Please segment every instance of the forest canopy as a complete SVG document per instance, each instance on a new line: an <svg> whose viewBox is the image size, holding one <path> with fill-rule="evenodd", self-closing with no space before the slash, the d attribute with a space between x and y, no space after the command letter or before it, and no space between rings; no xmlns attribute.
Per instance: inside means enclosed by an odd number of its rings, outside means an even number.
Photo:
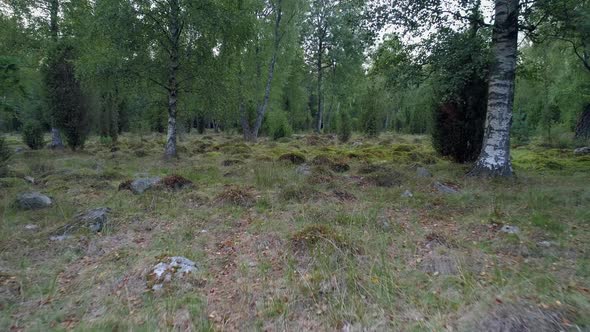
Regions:
<svg viewBox="0 0 590 332"><path fill-rule="evenodd" d="M345 118L351 130L374 135L384 131L432 135L438 151L459 161L475 161L482 143L486 115L490 70L499 59L494 59L494 31L499 31L497 9L515 4L514 31L519 31L517 56L513 91L503 98L514 99L511 109L513 143L523 144L538 136L548 144L557 144L573 131L590 99L589 32L589 1L543 0L525 2L476 0L451 2L425 1L253 0L212 0L195 2L183 0L43 0L16 0L3 3L0 9L0 128L4 131L21 131L26 123L35 120L47 131L52 128L58 146L62 135L73 147L82 146L84 137L95 134L112 143L121 132L167 132L166 156L176 156L175 144L177 133L211 130L242 134L247 141L254 141L261 135L277 139L293 132L312 131L335 134ZM68 49L68 59L62 58L61 70L71 70L71 75L59 71L58 49ZM463 127L470 129L461 136L447 136ZM65 119L76 119L72 124L63 123Z"/></svg>

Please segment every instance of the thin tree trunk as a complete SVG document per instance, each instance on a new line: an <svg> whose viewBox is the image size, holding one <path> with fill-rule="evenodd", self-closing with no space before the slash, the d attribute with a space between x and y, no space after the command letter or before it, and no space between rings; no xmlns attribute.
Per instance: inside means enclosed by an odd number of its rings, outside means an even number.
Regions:
<svg viewBox="0 0 590 332"><path fill-rule="evenodd" d="M49 6L50 8L50 31L51 37L54 43L57 43L59 36L58 16L59 10L59 0L50 0ZM51 122L52 127L51 130L51 142L49 146L52 149L63 149L64 145L59 131L56 126L55 120L52 119Z"/></svg>
<svg viewBox="0 0 590 332"><path fill-rule="evenodd" d="M585 110L581 113L576 126L575 131L575 138L578 139L589 139L590 137L590 105L588 105Z"/></svg>
<svg viewBox="0 0 590 332"><path fill-rule="evenodd" d="M320 39L319 44L317 64L318 75L317 90L318 99L317 104L317 112L316 133L320 133L322 129L323 113L322 106L323 108L322 99L322 82L323 76L322 69L323 71L322 64L323 40Z"/></svg>
<svg viewBox="0 0 590 332"><path fill-rule="evenodd" d="M178 89L177 72L179 68L179 44L181 29L179 20L180 10L178 0L170 0L170 19L169 26L170 32L169 69L168 92L168 127L166 144L165 149L165 157L168 159L177 157L177 115Z"/></svg>
<svg viewBox="0 0 590 332"><path fill-rule="evenodd" d="M274 36L274 43L272 57L269 65L264 94L262 101L258 106L255 122L253 126L251 126L247 118L243 103L240 105L241 111L241 121L245 140L254 142L257 140L262 123L268 107L277 59L280 48L280 44L282 37L280 32L280 28L282 17L282 0L278 0L274 8L275 15Z"/></svg>
<svg viewBox="0 0 590 332"><path fill-rule="evenodd" d="M514 95L515 77L518 36L518 16L519 0L495 0L495 20L493 34L493 46L494 62L491 72L488 93L488 99L486 125L482 150L470 174L480 176L499 176L508 177L513 175L510 153L510 133Z"/></svg>

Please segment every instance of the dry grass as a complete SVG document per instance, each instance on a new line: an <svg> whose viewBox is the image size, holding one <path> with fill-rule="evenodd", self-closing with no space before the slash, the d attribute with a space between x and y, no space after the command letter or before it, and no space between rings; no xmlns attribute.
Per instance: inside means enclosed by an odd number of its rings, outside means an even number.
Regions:
<svg viewBox="0 0 590 332"><path fill-rule="evenodd" d="M587 330L590 326L590 276L589 179L590 160L564 151L531 146L514 149L517 180L507 181L463 177L468 167L437 158L424 137L385 135L377 139L355 137L346 145L327 135L296 135L290 140L243 145L239 137L222 135L185 135L181 142L182 157L169 163L161 159L163 136L155 134L143 135L121 135L116 151L94 139L87 142L87 152L35 151L13 155L0 186L0 330L107 330L220 330L473 331L520 331ZM173 282L162 292L146 292L151 267L163 256L184 256L198 263L200 274ZM113 211L107 228L99 234L80 232L62 241L49 241L49 236L74 220L77 212L105 206ZM20 211L12 207L16 196L24 191L38 191L53 197L55 204L46 210ZM135 195L126 190L131 184L121 180L161 176L162 188ZM461 192L446 196L434 189L434 182L451 183ZM293 162L300 153L309 158L309 172L301 172ZM417 177L415 166L428 164L433 178ZM499 230L505 225L520 227L519 234L505 234ZM18 137L9 136L10 148L20 145ZM26 175L36 178L34 184L22 180ZM412 191L413 197L402 197L405 190Z"/></svg>

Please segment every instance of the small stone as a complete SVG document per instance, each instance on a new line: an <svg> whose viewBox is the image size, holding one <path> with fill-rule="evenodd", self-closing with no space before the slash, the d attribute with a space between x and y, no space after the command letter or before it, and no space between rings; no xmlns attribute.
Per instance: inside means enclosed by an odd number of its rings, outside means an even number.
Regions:
<svg viewBox="0 0 590 332"><path fill-rule="evenodd" d="M24 179L26 181L32 184L35 184L35 179L33 177L29 176L25 176Z"/></svg>
<svg viewBox="0 0 590 332"><path fill-rule="evenodd" d="M519 227L516 226L504 225L501 229L500 231L504 233L511 234L516 234L520 232Z"/></svg>
<svg viewBox="0 0 590 332"><path fill-rule="evenodd" d="M432 175L429 170L423 167L418 167L416 172L418 177L427 178L432 177Z"/></svg>
<svg viewBox="0 0 590 332"><path fill-rule="evenodd" d="M162 178L158 177L153 177L155 178L143 178L137 179L131 182L130 187L133 193L137 194L141 194L147 190L159 184Z"/></svg>
<svg viewBox="0 0 590 332"><path fill-rule="evenodd" d="M17 203L20 208L24 210L34 210L46 208L52 205L52 200L47 196L37 192L31 192L27 193L20 194L17 198Z"/></svg>
<svg viewBox="0 0 590 332"><path fill-rule="evenodd" d="M25 224L25 229L30 230L35 230L39 228L39 226L34 224L27 224L26 226Z"/></svg>
<svg viewBox="0 0 590 332"><path fill-rule="evenodd" d="M403 192L401 196L406 198L410 198L414 196L413 195L411 191L407 190L405 190L404 193Z"/></svg>
<svg viewBox="0 0 590 332"><path fill-rule="evenodd" d="M541 241L537 243L537 246L545 248L549 248L549 247L553 246L553 243L550 241Z"/></svg>
<svg viewBox="0 0 590 332"><path fill-rule="evenodd" d="M446 194L458 194L459 192L459 191L447 185L440 182L435 182L434 185L435 189L436 189L440 192Z"/></svg>
<svg viewBox="0 0 590 332"><path fill-rule="evenodd" d="M311 167L307 164L301 164L303 165L299 165L296 169L296 173L300 175L307 176L311 175Z"/></svg>
<svg viewBox="0 0 590 332"><path fill-rule="evenodd" d="M356 141L354 142L350 145L354 148L355 148L359 147L363 145L363 143L359 141Z"/></svg>
<svg viewBox="0 0 590 332"><path fill-rule="evenodd" d="M26 150L22 147L16 147L14 151L14 152L18 154L19 153L25 152L23 151Z"/></svg>
<svg viewBox="0 0 590 332"><path fill-rule="evenodd" d="M152 290L157 291L162 289L165 283L169 283L174 279L178 279L183 277L188 274L195 272L198 270L196 263L184 257L178 256L170 257L154 266L152 273L148 276L148 280L152 280L153 282Z"/></svg>
<svg viewBox="0 0 590 332"><path fill-rule="evenodd" d="M52 241L57 241L59 242L64 241L73 237L70 235L58 235L56 236L50 236L49 240L50 239Z"/></svg>
<svg viewBox="0 0 590 332"><path fill-rule="evenodd" d="M574 154L577 155L581 155L590 154L590 147L582 147L574 150Z"/></svg>

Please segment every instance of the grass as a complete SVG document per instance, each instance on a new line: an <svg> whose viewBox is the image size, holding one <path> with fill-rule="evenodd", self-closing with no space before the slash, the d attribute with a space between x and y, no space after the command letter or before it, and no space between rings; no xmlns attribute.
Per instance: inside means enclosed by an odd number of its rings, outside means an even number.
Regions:
<svg viewBox="0 0 590 332"><path fill-rule="evenodd" d="M163 137L122 135L116 149L93 138L83 152L26 151L11 158L7 176L0 180L0 330L172 330L190 328L198 331L221 330L348 330L458 331L492 331L507 314L507 322L524 322L531 331L554 327L584 330L590 328L590 267L590 219L589 158L562 149L522 146L513 150L517 177L512 180L486 180L463 177L468 168L437 157L424 137L388 135L373 139L353 137L348 145L328 136L300 135L276 143L262 139L256 144L243 144L238 137L219 135L186 135L180 143L181 158L169 164L161 157ZM161 293L148 291L146 276L161 256L184 256L196 262L200 271L187 279L170 282ZM62 242L48 240L53 231L73 221L76 213L103 206L113 209L108 225L100 235L82 231ZM17 194L25 191L39 191L53 197L54 206L41 211L20 211L12 205ZM117 188L124 180L150 176L168 177L170 189L156 188L139 195ZM435 180L459 187L460 195L443 195L432 188ZM292 159L308 161L310 174L299 173ZM417 165L428 167L434 178L416 177ZM502 225L518 226L521 232L512 235L499 232ZM22 145L16 136L7 137L11 148ZM35 185L23 180L24 175L35 177ZM411 190L413 198L401 197L404 190ZM38 225L36 230L25 229L28 224Z"/></svg>

